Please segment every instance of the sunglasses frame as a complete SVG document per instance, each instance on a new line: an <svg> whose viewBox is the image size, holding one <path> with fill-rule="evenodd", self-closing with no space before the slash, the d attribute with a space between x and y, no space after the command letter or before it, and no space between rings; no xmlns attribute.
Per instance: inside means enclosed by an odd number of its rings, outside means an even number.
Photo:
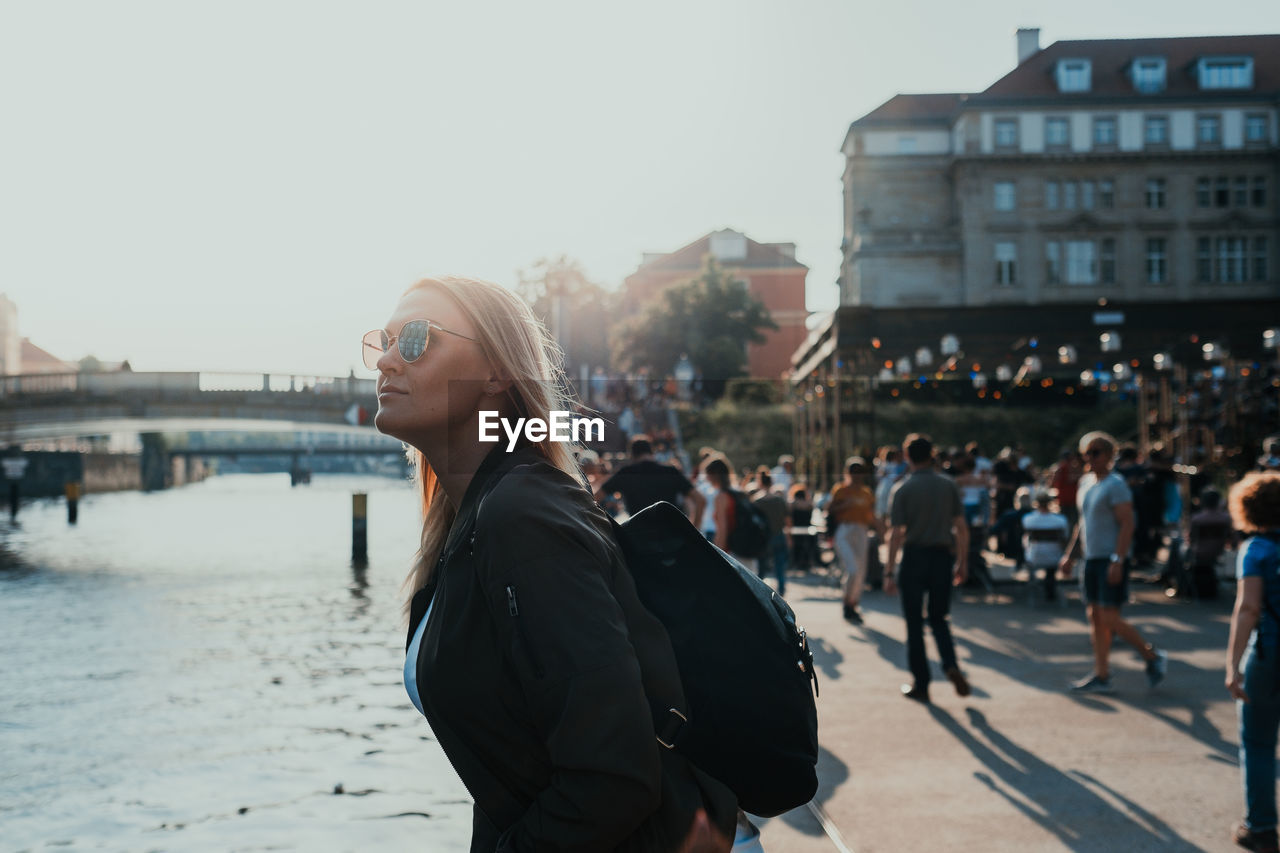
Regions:
<svg viewBox="0 0 1280 853"><path fill-rule="evenodd" d="M446 328L428 319L420 318L408 321L401 326L401 334L393 335L388 335L385 329L375 329L365 333L362 337L362 362L364 358L364 348L374 349L376 348L365 340L372 334L376 333L387 336L386 347L378 351L380 357L391 350L393 344L398 355L405 364L412 364L421 358L428 348L432 329L471 341L479 343L477 339ZM427 327L427 334L423 344L422 352L412 359L406 358L400 347L400 340L405 327L413 323L424 323ZM378 370L376 365L368 369Z"/></svg>

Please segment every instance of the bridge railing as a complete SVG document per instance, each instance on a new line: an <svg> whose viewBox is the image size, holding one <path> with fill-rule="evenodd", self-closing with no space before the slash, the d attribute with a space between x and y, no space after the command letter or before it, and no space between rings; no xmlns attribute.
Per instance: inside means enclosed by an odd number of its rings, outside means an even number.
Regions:
<svg viewBox="0 0 1280 853"><path fill-rule="evenodd" d="M232 392L305 393L351 397L367 397L376 394L376 380L371 378L224 372L143 372L122 371L101 373L28 374L0 377L0 396L61 393L109 394L133 392Z"/></svg>

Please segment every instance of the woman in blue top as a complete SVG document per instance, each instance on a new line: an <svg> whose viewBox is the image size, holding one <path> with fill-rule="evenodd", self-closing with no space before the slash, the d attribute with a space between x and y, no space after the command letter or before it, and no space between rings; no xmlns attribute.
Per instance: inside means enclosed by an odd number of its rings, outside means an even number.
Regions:
<svg viewBox="0 0 1280 853"><path fill-rule="evenodd" d="M1229 505L1234 527L1250 535L1239 552L1237 597L1232 619L1226 665L1226 688L1237 701L1241 764L1246 810L1245 822L1237 828L1234 839L1238 845L1252 851L1277 851L1275 772L1277 737L1280 726L1280 576L1280 472L1253 472L1230 490Z"/></svg>

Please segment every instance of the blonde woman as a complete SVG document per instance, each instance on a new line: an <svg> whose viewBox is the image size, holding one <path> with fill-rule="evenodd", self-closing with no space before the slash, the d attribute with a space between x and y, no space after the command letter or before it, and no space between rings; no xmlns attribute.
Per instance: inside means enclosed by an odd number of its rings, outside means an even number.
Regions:
<svg viewBox="0 0 1280 853"><path fill-rule="evenodd" d="M674 658L664 628L640 604L604 513L592 502L568 444L525 434L516 443L480 441L481 420L551 419L551 412L573 408L563 394L557 348L524 302L498 285L464 278L432 278L406 290L385 326L364 336L365 363L379 372L377 429L410 444L423 510L422 540L406 585L411 593L405 679L409 697L430 723L442 747L475 801L471 851L579 850L583 851L728 850L738 812L732 792L656 741L655 724L663 710L684 701Z"/></svg>

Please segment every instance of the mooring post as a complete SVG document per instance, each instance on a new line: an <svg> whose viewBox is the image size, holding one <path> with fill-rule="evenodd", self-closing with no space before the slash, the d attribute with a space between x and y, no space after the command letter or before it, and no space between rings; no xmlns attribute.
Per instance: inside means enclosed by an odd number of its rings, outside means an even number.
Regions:
<svg viewBox="0 0 1280 853"><path fill-rule="evenodd" d="M367 560L367 493L353 493L352 498L352 560L357 564L364 564Z"/></svg>
<svg viewBox="0 0 1280 853"><path fill-rule="evenodd" d="M78 518L78 504L82 490L82 484L76 481L70 481L65 484L65 492L67 503L68 523L72 525L76 525Z"/></svg>

